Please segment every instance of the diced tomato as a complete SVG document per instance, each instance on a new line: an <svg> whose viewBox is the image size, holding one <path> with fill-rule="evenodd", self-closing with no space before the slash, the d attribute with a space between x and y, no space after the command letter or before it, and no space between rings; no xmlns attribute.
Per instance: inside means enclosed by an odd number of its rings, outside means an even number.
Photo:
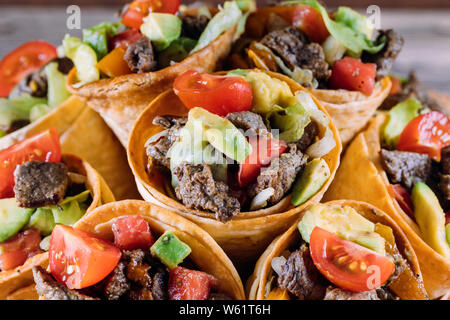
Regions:
<svg viewBox="0 0 450 320"><path fill-rule="evenodd" d="M185 72L176 78L173 85L174 91L187 108L191 109L195 107L201 107L220 116L224 116L232 112L249 111L251 108L253 97L251 86L246 80L241 77L235 76L220 76L203 73L199 73L191 70Z"/></svg>
<svg viewBox="0 0 450 320"><path fill-rule="evenodd" d="M33 160L37 161L60 162L61 160L61 149L59 140L59 136L55 128L50 128L50 129L35 135L15 144L8 148L0 151L0 198L5 198L14 197L14 172L17 166L27 161Z"/></svg>
<svg viewBox="0 0 450 320"><path fill-rule="evenodd" d="M140 27L143 23L143 19L145 15L133 9L129 9L123 14L122 18L121 23L130 28L139 29Z"/></svg>
<svg viewBox="0 0 450 320"><path fill-rule="evenodd" d="M70 289L82 289L98 283L110 274L114 269L118 263L121 257L121 251L111 243L107 241L82 230L78 230L68 226L61 225L57 225L54 229L51 236L49 248L49 264L51 272L57 281L64 284Z"/></svg>
<svg viewBox="0 0 450 320"><path fill-rule="evenodd" d="M300 4L295 6L295 8L292 13L292 25L301 29L306 33L311 41L321 44L328 38L329 32L320 13L313 8L307 5Z"/></svg>
<svg viewBox="0 0 450 320"><path fill-rule="evenodd" d="M0 97L7 97L11 91L25 76L34 71L39 69L51 60L57 56L57 49L52 45L44 41L31 41L21 45L3 58L0 62Z"/></svg>
<svg viewBox="0 0 450 320"><path fill-rule="evenodd" d="M252 148L252 152L239 167L238 178L239 187L246 187L256 179L260 173L261 168L269 165L272 159L276 158L284 152L287 147L286 143L281 140L261 136L257 137L249 137L248 140Z"/></svg>
<svg viewBox="0 0 450 320"><path fill-rule="evenodd" d="M28 258L33 256L41 252L40 247L41 238L39 230L35 228L29 228L13 237L13 238L1 244L0 245L0 270L9 270L17 267L23 264Z"/></svg>
<svg viewBox="0 0 450 320"><path fill-rule="evenodd" d="M399 93L402 89L402 84L399 78L398 78L394 76L390 76L390 79L392 84L391 89L389 94L392 95Z"/></svg>
<svg viewBox="0 0 450 320"><path fill-rule="evenodd" d="M112 229L114 236L114 244L118 247L123 250L127 250L142 249L147 250L151 247L154 242L154 239L151 232L150 227L146 220L142 217L138 215L130 215L116 218L113 220Z"/></svg>
<svg viewBox="0 0 450 320"><path fill-rule="evenodd" d="M181 267L176 267L170 271L169 277L168 292L170 300L208 300L211 286L215 284L216 281L214 277L204 272L192 270Z"/></svg>
<svg viewBox="0 0 450 320"><path fill-rule="evenodd" d="M129 45L133 43L142 37L142 35L138 30L134 29L130 29L125 31L118 34L111 38L110 43L110 48L114 49L119 47L126 51Z"/></svg>
<svg viewBox="0 0 450 320"><path fill-rule="evenodd" d="M134 0L129 6L122 18L122 24L123 24L131 28L139 29L143 22L143 18L147 16L151 12L156 12L174 14L177 12L180 5L180 0Z"/></svg>
<svg viewBox="0 0 450 320"><path fill-rule="evenodd" d="M415 118L408 123L401 134L396 148L401 151L408 151L426 154L438 161L440 161L441 155L441 149L450 143L450 122L448 116L436 111L432 111Z"/></svg>
<svg viewBox="0 0 450 320"><path fill-rule="evenodd" d="M343 89L351 91L359 91L366 95L372 94L375 85L376 65L372 63L364 63L359 59L348 57L346 57L336 62L332 70L332 74L329 83L330 87L334 89Z"/></svg>
<svg viewBox="0 0 450 320"><path fill-rule="evenodd" d="M334 234L319 227L315 227L310 236L310 250L313 261L320 272L331 282L343 289L355 292L359 292L366 291L378 288L386 282L395 270L394 263L390 259L371 250L365 248L355 243L343 239Z"/></svg>
<svg viewBox="0 0 450 320"><path fill-rule="evenodd" d="M389 185L389 190L391 195L395 198L402 209L409 216L413 219L415 219L414 215L413 204L409 193L408 192L402 185L398 184L392 184L394 185Z"/></svg>

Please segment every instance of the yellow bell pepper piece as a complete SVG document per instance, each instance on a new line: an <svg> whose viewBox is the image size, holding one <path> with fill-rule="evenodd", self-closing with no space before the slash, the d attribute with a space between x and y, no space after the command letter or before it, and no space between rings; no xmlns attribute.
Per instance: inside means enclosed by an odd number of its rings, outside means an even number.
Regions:
<svg viewBox="0 0 450 320"><path fill-rule="evenodd" d="M275 288L277 289L274 289L270 292L268 298L267 296L267 300L290 300L290 297L288 291L284 289L279 288Z"/></svg>
<svg viewBox="0 0 450 320"><path fill-rule="evenodd" d="M109 53L101 60L97 64L97 68L104 74L109 77L114 77L118 76L132 73L126 61L124 60L125 50L119 47L114 49Z"/></svg>

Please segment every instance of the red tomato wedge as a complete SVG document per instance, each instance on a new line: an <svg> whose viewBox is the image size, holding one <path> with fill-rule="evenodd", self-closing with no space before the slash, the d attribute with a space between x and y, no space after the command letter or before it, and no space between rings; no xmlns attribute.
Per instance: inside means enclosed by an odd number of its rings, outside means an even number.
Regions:
<svg viewBox="0 0 450 320"><path fill-rule="evenodd" d="M408 192L402 185L398 184L392 184L394 185L389 185L389 191L391 195L392 196L396 199L398 203L404 212L414 220L415 219L414 214L413 205L410 194Z"/></svg>
<svg viewBox="0 0 450 320"><path fill-rule="evenodd" d="M372 63L364 63L359 59L355 59L350 57L346 57L336 62L332 70L332 74L329 83L330 87L334 89L343 89L351 91L359 91L366 95L371 95L374 89L376 72L376 65Z"/></svg>
<svg viewBox="0 0 450 320"><path fill-rule="evenodd" d="M130 215L116 218L113 220L112 229L114 236L114 244L118 247L123 250L127 250L142 249L148 250L154 242L154 239L151 232L150 227L146 220L142 217L138 215Z"/></svg>
<svg viewBox="0 0 450 320"><path fill-rule="evenodd" d="M3 58L0 62L0 97L7 97L11 91L25 76L34 71L39 69L51 60L57 56L57 49L52 45L44 41L31 41L21 45Z"/></svg>
<svg viewBox="0 0 450 320"><path fill-rule="evenodd" d="M123 15L122 18L121 23L130 28L137 29L139 29L143 22L144 15L140 12L132 9L128 9Z"/></svg>
<svg viewBox="0 0 450 320"><path fill-rule="evenodd" d="M201 73L190 70L182 74L175 79L173 86L175 93L189 110L195 107L201 107L220 116L224 116L231 112L250 111L253 99L252 89L250 85L246 80L241 77L235 76L220 76Z"/></svg>
<svg viewBox="0 0 450 320"><path fill-rule="evenodd" d="M238 178L239 187L245 187L254 182L260 173L261 168L269 165L272 159L276 158L286 150L287 146L285 142L281 140L263 137L263 136L249 138L248 140L252 148L252 152L239 167Z"/></svg>
<svg viewBox="0 0 450 320"><path fill-rule="evenodd" d="M27 161L33 160L37 161L60 162L61 160L61 149L59 140L59 136L55 128L51 128L51 129L44 131L15 144L8 148L0 151L0 199L10 197L14 197L14 172L17 166Z"/></svg>
<svg viewBox="0 0 450 320"><path fill-rule="evenodd" d="M214 277L204 272L192 270L181 267L176 267L170 271L169 277L168 292L170 300L208 300L211 286L215 284L216 281Z"/></svg>
<svg viewBox="0 0 450 320"><path fill-rule="evenodd" d="M320 272L331 282L343 289L355 292L359 292L366 291L378 288L386 282L395 270L394 264L390 259L371 250L365 248L355 243L340 238L336 235L319 227L315 227L310 236L310 250L313 261Z"/></svg>
<svg viewBox="0 0 450 320"><path fill-rule="evenodd" d="M401 151L408 151L426 154L438 161L440 161L441 155L441 149L450 143L450 122L448 116L436 111L432 111L415 118L408 123L401 134L396 148Z"/></svg>
<svg viewBox="0 0 450 320"><path fill-rule="evenodd" d="M123 24L131 28L139 29L143 22L143 18L147 16L150 12L154 12L174 14L177 12L180 5L180 0L134 0L129 6L122 18L122 24Z"/></svg>
<svg viewBox="0 0 450 320"><path fill-rule="evenodd" d="M126 51L129 45L133 43L139 39L142 35L138 30L134 29L130 29L125 31L118 34L111 38L110 43L110 48L114 49L119 47L125 50Z"/></svg>
<svg viewBox="0 0 450 320"><path fill-rule="evenodd" d="M292 13L292 25L303 30L307 35L311 41L321 44L328 38L329 32L320 13L313 8L307 5L300 4L296 5L294 10Z"/></svg>
<svg viewBox="0 0 450 320"><path fill-rule="evenodd" d="M82 230L78 230L68 226L61 225L57 225L54 229L51 236L49 248L49 264L51 272L57 281L64 284L70 289L82 289L98 283L110 274L114 269L118 263L121 257L121 250L107 241Z"/></svg>
<svg viewBox="0 0 450 320"><path fill-rule="evenodd" d="M20 233L19 233L11 239L1 244L0 245L0 270L4 271L12 269L22 265L28 258L33 256L41 252L40 246L41 238L39 230L35 228L30 228Z"/></svg>

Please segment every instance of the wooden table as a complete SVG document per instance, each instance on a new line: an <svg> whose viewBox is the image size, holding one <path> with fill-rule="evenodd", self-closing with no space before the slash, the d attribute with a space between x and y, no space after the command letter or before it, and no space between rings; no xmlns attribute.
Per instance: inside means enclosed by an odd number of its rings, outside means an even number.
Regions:
<svg viewBox="0 0 450 320"><path fill-rule="evenodd" d="M418 72L420 79L429 87L445 92L450 93L450 9L434 10L418 10L382 9L381 24L383 28L393 28L402 34L407 42L395 65L394 71L405 76L409 70L414 69ZM0 58L23 42L34 39L44 39L56 45L60 44L66 32L76 36L81 36L81 30L67 30L66 25L66 7L36 7L0 6ZM118 8L114 7L103 8L87 7L81 7L82 11L81 20L81 28L85 28L104 21L117 21L114 15Z"/></svg>

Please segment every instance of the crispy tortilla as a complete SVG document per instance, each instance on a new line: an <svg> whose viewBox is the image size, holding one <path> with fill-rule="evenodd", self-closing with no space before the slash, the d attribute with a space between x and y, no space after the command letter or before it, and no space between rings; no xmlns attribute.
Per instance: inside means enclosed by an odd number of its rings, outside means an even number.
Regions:
<svg viewBox="0 0 450 320"><path fill-rule="evenodd" d="M389 194L388 187L390 183L386 174L382 167L379 152L381 148L380 143L380 129L385 119L385 114L380 114L372 120L367 130L358 135L348 148L333 182L323 200L347 199L358 200L367 202L386 212L398 225L408 238L418 258L426 290L431 298L437 298L450 292L450 262L436 252L421 239L419 230L416 224L400 207L397 202Z"/></svg>
<svg viewBox="0 0 450 320"><path fill-rule="evenodd" d="M171 115L186 116L188 111L172 90L168 90L153 101L137 120L130 136L128 151L128 160L136 179L139 190L144 199L170 209L191 220L209 232L212 236L239 267L245 267L251 265L272 240L276 236L287 229L297 218L300 212L312 203L319 202L330 184L338 167L342 148L337 131L332 122L329 123L335 139L336 145L330 153L323 157L330 169L331 175L328 181L315 196L299 207L292 207L291 202L291 195L287 196L274 206L256 211L250 212L242 212L227 223L218 222L212 213L188 209L176 199L170 196L169 179L157 168L151 167L148 175L147 171L147 158L144 146L148 138L161 131L161 127L152 124L153 118L158 115ZM270 72L266 72L271 76L285 81L290 87L293 92L304 90L299 84L285 76ZM325 109L315 100L320 109L326 113ZM262 72L266 71L256 70Z"/></svg>
<svg viewBox="0 0 450 320"><path fill-rule="evenodd" d="M124 146L126 146L131 129L135 121L144 108L158 95L171 87L174 80L177 76L188 70L195 70L201 72L212 72L218 68L221 62L228 54L231 48L236 28L232 28L220 36L208 46L180 62L169 67L153 72L138 74L133 74L125 75L109 79L103 79L77 88L73 85L77 82L76 75L76 68L72 69L68 76L67 83L69 91L76 95L86 98L89 106L99 113L114 132Z"/></svg>
<svg viewBox="0 0 450 320"><path fill-rule="evenodd" d="M403 232L388 215L376 208L366 203L357 201L344 200L325 203L332 205L350 206L367 219L375 223L380 223L390 227L393 231L398 250L403 257L407 262L409 267L404 270L388 287L403 300L423 300L428 298L427 294L425 290L417 258L411 245ZM246 291L247 295L250 300L264 300L266 293L266 285L272 275L272 271L271 262L274 257L281 256L283 252L293 246L302 239L297 227L297 223L294 223L286 232L275 239L268 247L256 264L254 274L247 280Z"/></svg>
<svg viewBox="0 0 450 320"><path fill-rule="evenodd" d="M115 202L104 205L86 215L76 223L74 227L92 233L109 240L113 240L113 234L111 229L112 219L125 215L140 215L148 222L152 231L157 234L161 234L167 231L171 231L182 241L189 245L192 251L189 257L199 268L199 270L206 272L218 279L218 291L227 295L231 298L240 300L245 298L242 282L234 266L223 250L219 246L209 234L193 223L171 211L143 201L135 200L124 200L126 201Z"/></svg>
<svg viewBox="0 0 450 320"><path fill-rule="evenodd" d="M27 287L34 286L34 282L32 272L32 267L38 265L46 268L48 264L48 253L46 252L37 255L27 260L25 264L14 269L7 271L0 272L0 300L11 299L16 299L20 300L22 298L27 299L31 297L37 297L37 293L30 292L30 289L23 289ZM70 172L78 173L87 177L86 186L91 192L92 202L87 210L87 213L93 210L102 204L115 201L114 197L108 187L104 182L98 172L88 163L73 155L67 154L63 154L63 161L67 166Z"/></svg>

